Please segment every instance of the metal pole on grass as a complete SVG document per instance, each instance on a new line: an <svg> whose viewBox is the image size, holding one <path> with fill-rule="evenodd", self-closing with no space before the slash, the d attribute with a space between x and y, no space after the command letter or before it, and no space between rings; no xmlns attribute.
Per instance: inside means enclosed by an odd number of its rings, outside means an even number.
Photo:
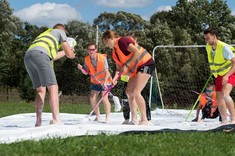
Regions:
<svg viewBox="0 0 235 156"><path fill-rule="evenodd" d="M192 108L185 121L186 123L191 114L196 105L204 91L207 86L207 85L210 80L212 76L212 72L209 77L202 90L199 95Z"/></svg>

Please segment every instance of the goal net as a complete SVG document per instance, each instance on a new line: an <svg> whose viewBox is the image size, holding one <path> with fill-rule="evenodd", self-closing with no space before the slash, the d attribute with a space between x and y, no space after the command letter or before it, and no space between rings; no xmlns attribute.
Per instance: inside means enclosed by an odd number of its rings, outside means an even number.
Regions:
<svg viewBox="0 0 235 156"><path fill-rule="evenodd" d="M155 75L151 78L150 87L150 96L149 102L153 105L157 106L157 108L162 108L185 109L191 109L195 103L198 97L197 93L201 92L210 76L210 72L209 65L207 59L207 54L204 45L190 45L188 46L158 46L154 48L152 57L153 56L156 63L156 71ZM157 93L158 99L157 101L151 98L156 96ZM213 78L209 81L213 83Z"/></svg>

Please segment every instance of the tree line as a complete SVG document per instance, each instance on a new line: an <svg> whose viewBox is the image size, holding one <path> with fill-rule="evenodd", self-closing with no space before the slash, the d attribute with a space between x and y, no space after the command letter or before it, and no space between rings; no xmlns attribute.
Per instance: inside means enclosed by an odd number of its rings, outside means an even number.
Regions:
<svg viewBox="0 0 235 156"><path fill-rule="evenodd" d="M235 44L235 16L231 12L226 2L222 0L200 0L189 2L186 0L178 0L171 10L167 11L156 12L151 16L149 21L145 20L139 15L122 11L115 13L104 12L94 19L92 24L86 23L76 20L68 21L65 25L70 37L78 36L76 40L78 44L75 48L76 54L76 58L72 60L64 58L55 62L55 70L59 85L59 89L66 95L87 95L89 92L89 78L77 70L77 63L83 63L84 58L87 54L86 50L86 46L89 41L95 41L96 37L96 27L98 24L99 32L99 40L103 32L109 28L117 32L119 36L125 36L128 32L133 31L138 32L141 36L138 43L147 49L151 53L154 47L158 45L200 45L205 44L203 37L203 30L210 26L218 28L219 32L219 39L228 43ZM5 88L5 87L16 88L19 92L22 99L28 101L34 100L35 94L30 80L24 66L23 57L29 46L37 36L48 28L44 26L40 27L22 21L17 17L13 15L13 10L7 0L1 0L0 5L0 87ZM171 85L172 80L181 79L179 75L172 75L172 71L179 69L186 71L186 75L180 75L190 80L190 75L199 76L205 76L202 74L209 70L205 53L190 53L190 55L185 55L185 49L178 49L177 55L171 54L176 52L169 49L159 50L155 58L156 64L160 74L160 79L166 88ZM108 61L112 74L115 69L114 61L111 58L111 53L110 49L104 47L99 42L99 53L108 53ZM119 94L122 92L120 86L113 89ZM183 62L181 58L185 58Z"/></svg>

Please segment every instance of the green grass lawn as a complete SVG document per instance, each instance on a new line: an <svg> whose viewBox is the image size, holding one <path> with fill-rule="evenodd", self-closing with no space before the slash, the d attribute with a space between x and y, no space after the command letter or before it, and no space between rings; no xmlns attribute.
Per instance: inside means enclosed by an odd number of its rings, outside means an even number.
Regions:
<svg viewBox="0 0 235 156"><path fill-rule="evenodd" d="M88 156L92 155L97 156L102 155L109 156L113 155L122 156L128 155L129 156L143 155L170 156L235 156L235 136L233 133L213 132L161 132L153 134L146 133L140 134L132 134L110 135L110 136L102 134L93 136L84 136L64 138L48 139L37 141L26 141L8 144L0 144L0 152L2 156L19 156L17 155L28 156L36 155L45 156L57 156L61 155L70 156ZM34 112L34 103L0 103L0 117L14 114ZM60 112L69 113L90 113L90 106L87 104L60 104ZM49 104L45 104L44 112L50 112Z"/></svg>

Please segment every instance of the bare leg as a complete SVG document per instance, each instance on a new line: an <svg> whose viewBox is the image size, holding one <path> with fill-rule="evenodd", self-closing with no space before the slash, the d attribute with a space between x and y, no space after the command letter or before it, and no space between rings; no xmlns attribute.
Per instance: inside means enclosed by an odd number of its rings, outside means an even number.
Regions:
<svg viewBox="0 0 235 156"><path fill-rule="evenodd" d="M138 72L136 76L132 78L130 78L128 83L127 90L126 90L130 104L131 108L131 112L132 110L135 114L135 110L136 110L135 106L138 106L141 116L141 120L139 124L142 125L148 125L149 123L147 119L146 112L145 100L141 94L141 93L143 89L146 85L150 77L151 76L145 73ZM137 111L136 112L137 114Z"/></svg>
<svg viewBox="0 0 235 156"><path fill-rule="evenodd" d="M51 124L54 124L61 123L59 116L59 102L58 89L58 85L52 85L47 87L49 92L49 101L52 114L52 119Z"/></svg>
<svg viewBox="0 0 235 156"><path fill-rule="evenodd" d="M225 104L223 93L220 91L216 91L216 98L218 105L218 107L222 121L222 124L227 124L227 111L226 102Z"/></svg>
<svg viewBox="0 0 235 156"><path fill-rule="evenodd" d="M226 104L226 105L231 117L231 123L235 123L235 113L234 102L230 95L230 94L232 90L232 85L227 83L227 84L224 85L222 89L223 97L224 95L224 100Z"/></svg>
<svg viewBox="0 0 235 156"><path fill-rule="evenodd" d="M96 107L98 95L99 95L99 92L94 90L91 90L90 96L90 100L92 108L93 109ZM95 110L94 111L96 115L96 120L99 121L100 119L100 112L99 107Z"/></svg>
<svg viewBox="0 0 235 156"><path fill-rule="evenodd" d="M108 123L110 122L110 115L111 109L111 105L109 101L107 94L106 97L102 100L104 101L102 101L104 105L104 109L106 113L106 117L105 122ZM102 96L104 96L105 92L106 91L102 91Z"/></svg>
<svg viewBox="0 0 235 156"><path fill-rule="evenodd" d="M129 103L131 114L131 120L132 124L136 124L134 125L138 124L138 115L137 110L138 108L135 100L133 95L129 94L131 96L128 97Z"/></svg>
<svg viewBox="0 0 235 156"><path fill-rule="evenodd" d="M40 87L36 89L37 93L35 100L35 106L36 116L36 120L35 127L38 127L42 125L42 114L44 103L45 96L46 92L46 88L44 87Z"/></svg>

